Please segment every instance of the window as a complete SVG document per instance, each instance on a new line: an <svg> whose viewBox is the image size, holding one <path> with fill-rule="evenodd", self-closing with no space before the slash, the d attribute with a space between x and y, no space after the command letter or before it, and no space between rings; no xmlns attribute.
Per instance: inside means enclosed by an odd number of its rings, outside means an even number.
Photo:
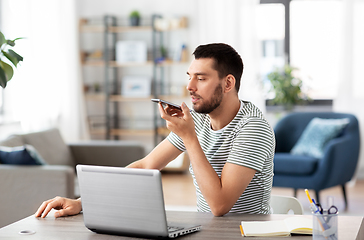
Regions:
<svg viewBox="0 0 364 240"><path fill-rule="evenodd" d="M291 33L290 37L291 41L291 64L300 69L301 78L309 89L309 94L312 99L331 99L335 98L338 84L340 52L340 48L342 25L342 2L335 0L319 0L301 1L295 0L290 3L291 13L290 19L291 25Z"/></svg>
<svg viewBox="0 0 364 240"><path fill-rule="evenodd" d="M260 3L258 17L258 33L262 46L262 55L261 74L267 90L269 83L266 76L275 66L279 67L287 63L299 69L299 76L303 81L311 99L331 99L335 98L338 86L339 69L340 45L343 19L342 14L342 1L336 0L261 0ZM267 94L267 98L273 97Z"/></svg>
<svg viewBox="0 0 364 240"><path fill-rule="evenodd" d="M285 62L285 57L286 55L284 51L285 29L285 8L283 4L261 4L258 9L257 17L258 31L258 38L261 44L262 51L260 70L260 74L262 78L267 98L273 98L275 94L269 93L270 86L271 86L269 81L266 76L277 67L279 68L284 66Z"/></svg>

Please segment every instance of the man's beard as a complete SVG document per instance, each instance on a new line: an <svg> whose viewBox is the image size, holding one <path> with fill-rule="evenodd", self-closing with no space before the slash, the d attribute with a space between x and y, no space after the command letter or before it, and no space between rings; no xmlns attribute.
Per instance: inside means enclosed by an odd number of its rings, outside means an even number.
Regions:
<svg viewBox="0 0 364 240"><path fill-rule="evenodd" d="M214 93L209 102L205 103L200 106L193 105L193 108L195 112L203 114L208 114L210 113L218 107L219 107L223 99L222 88L220 84L218 84L218 85L215 89ZM195 94L191 93L189 94L195 96L193 95ZM201 96L196 95L199 97Z"/></svg>

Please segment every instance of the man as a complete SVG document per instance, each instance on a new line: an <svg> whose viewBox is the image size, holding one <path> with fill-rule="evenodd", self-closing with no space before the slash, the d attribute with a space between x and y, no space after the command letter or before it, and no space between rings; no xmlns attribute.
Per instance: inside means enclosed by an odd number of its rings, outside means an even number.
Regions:
<svg viewBox="0 0 364 240"><path fill-rule="evenodd" d="M193 54L195 58L190 65L187 73L189 80L187 88L190 93L194 111L190 112L186 104L182 102L182 111L169 107L163 108L160 103L159 110L162 118L166 120L170 135L164 140L146 157L131 164L127 167L154 169L162 169L171 161L184 151L187 151L190 159L190 169L196 189L198 211L211 212L216 216L221 216L229 212L269 214L270 210L269 204L273 174L273 162L275 143L274 133L260 111L250 102L239 100L238 93L243 67L243 63L238 53L230 45L216 43L198 46ZM45 217L53 207L60 210L55 213L55 217L77 214L82 210L81 199L75 200L57 197L44 202L37 211L35 215Z"/></svg>

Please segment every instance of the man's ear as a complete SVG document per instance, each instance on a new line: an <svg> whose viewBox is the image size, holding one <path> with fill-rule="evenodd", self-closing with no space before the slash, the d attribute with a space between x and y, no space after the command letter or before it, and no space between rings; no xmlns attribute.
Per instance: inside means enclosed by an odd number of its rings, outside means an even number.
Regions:
<svg viewBox="0 0 364 240"><path fill-rule="evenodd" d="M235 89L235 81L236 83L235 77L231 74L230 74L226 76L225 79L225 85L224 92L229 92L234 89Z"/></svg>

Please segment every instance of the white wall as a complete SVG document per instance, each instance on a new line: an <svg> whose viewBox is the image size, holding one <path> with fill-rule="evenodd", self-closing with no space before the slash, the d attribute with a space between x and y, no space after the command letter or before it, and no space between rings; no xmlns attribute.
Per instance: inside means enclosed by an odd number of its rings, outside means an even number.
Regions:
<svg viewBox="0 0 364 240"><path fill-rule="evenodd" d="M87 18L90 17L101 17L104 15L108 14L123 18L127 17L132 10L137 10L141 13L143 22L143 18L150 18L154 14L159 14L164 17L187 16L189 23L188 30L190 35L188 45L191 46L197 46L197 43L193 37L196 32L196 28L194 28L196 20L196 14L193 0L152 0L154 1L146 0L102 0L104 1L96 0L78 0L77 3L78 14L80 18L83 17Z"/></svg>

